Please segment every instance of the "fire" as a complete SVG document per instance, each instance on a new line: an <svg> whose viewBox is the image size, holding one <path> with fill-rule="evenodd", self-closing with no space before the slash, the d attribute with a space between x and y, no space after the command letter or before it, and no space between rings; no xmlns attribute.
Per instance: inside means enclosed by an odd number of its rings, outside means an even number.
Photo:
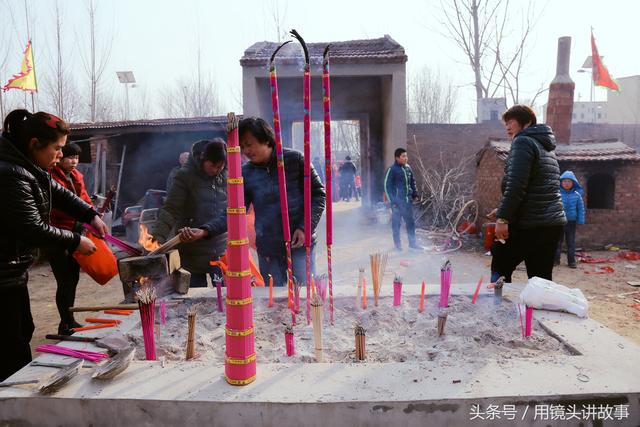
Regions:
<svg viewBox="0 0 640 427"><path fill-rule="evenodd" d="M141 286L146 286L146 285L150 284L150 279L144 276L141 276L138 280Z"/></svg>
<svg viewBox="0 0 640 427"><path fill-rule="evenodd" d="M157 249L161 244L153 240L153 236L148 232L148 227L144 224L139 224L139 237L138 242L145 250L150 251Z"/></svg>

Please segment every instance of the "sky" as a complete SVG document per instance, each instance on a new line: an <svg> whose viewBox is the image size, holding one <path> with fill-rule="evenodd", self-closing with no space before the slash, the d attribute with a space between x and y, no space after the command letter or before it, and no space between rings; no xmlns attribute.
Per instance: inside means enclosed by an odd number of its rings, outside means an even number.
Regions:
<svg viewBox="0 0 640 427"><path fill-rule="evenodd" d="M115 71L130 70L136 75L137 87L128 91L133 110L142 97L153 100L155 117L162 116L157 97L166 87L193 73L197 45L201 48L204 69L215 80L223 110L241 111L241 90L242 70L238 62L244 51L255 42L278 39L273 12L278 10L283 29L296 28L309 43L381 37L387 33L405 48L408 57L407 70L410 75L425 66L439 72L459 90L455 122L473 122L475 115L475 92L472 86L473 74L462 53L446 35L442 23L441 2L432 0L361 1L327 0L320 2L253 0L226 2L199 0L98 0L97 29L100 45L111 45L111 54L104 74L105 88L119 99L124 99L124 86L118 83ZM528 48L521 83L525 100L547 85L555 75L557 39L562 36L572 36L571 73L576 85L576 100L589 100L590 74L576 72L590 53L590 30L593 26L600 54L614 78L640 74L640 55L633 51L635 42L640 39L640 26L636 23L640 12L640 2L633 0L531 0L537 20ZM0 69L0 80L4 84L19 67L27 37L25 10L27 6L39 80L50 70L53 54L54 0L2 0L0 6L0 64L6 51L6 65ZM78 86L86 85L87 79L79 52L86 51L88 28L86 0L58 0L64 19L63 31L66 59ZM517 43L518 24L523 20L529 0L511 0L510 23L512 27L508 43ZM11 90L4 98L15 106L24 100L20 93ZM595 100L606 100L606 90L596 87ZM546 94L540 97L538 104L546 103Z"/></svg>

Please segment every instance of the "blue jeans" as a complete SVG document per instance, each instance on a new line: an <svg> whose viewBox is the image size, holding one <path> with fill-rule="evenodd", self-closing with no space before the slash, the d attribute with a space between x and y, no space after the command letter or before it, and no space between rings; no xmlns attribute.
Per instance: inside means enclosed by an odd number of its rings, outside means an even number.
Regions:
<svg viewBox="0 0 640 427"><path fill-rule="evenodd" d="M286 256L265 256L258 251L259 265L260 272L267 284L269 273L273 278L274 286L285 286L287 283L287 263ZM292 249L293 276L297 279L300 284L306 284L306 249L304 247ZM311 274L315 276L315 244L312 244L310 253L311 261Z"/></svg>
<svg viewBox="0 0 640 427"><path fill-rule="evenodd" d="M408 236L409 246L416 246L415 231L415 223L413 215L413 208L411 203L402 202L392 207L392 217L391 221L394 245L399 248L402 246L401 242L400 233L401 223L404 218L406 226Z"/></svg>
<svg viewBox="0 0 640 427"><path fill-rule="evenodd" d="M216 280L220 280L222 285L225 286L224 279L221 269L216 265L211 272L207 273L196 273L192 272L190 280L190 287L196 288L203 287L207 287L207 281L206 276L209 275L213 283L215 284Z"/></svg>
<svg viewBox="0 0 640 427"><path fill-rule="evenodd" d="M575 252L575 247L576 221L568 221L564 227L563 236L561 236L557 249L555 259L556 263L560 263L562 245L563 241L566 241L567 249L567 257L568 265L576 265Z"/></svg>

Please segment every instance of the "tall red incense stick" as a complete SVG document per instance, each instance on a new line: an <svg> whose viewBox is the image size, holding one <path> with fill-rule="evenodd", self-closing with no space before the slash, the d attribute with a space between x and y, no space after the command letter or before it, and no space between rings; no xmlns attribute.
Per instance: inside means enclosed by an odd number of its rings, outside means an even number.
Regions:
<svg viewBox="0 0 640 427"><path fill-rule="evenodd" d="M244 186L241 171L241 159L238 132L238 120L234 113L228 113L228 132L228 174L227 185L228 203L227 214L228 236L227 258L228 264L226 286L227 290L225 369L225 378L228 383L234 385L245 385L250 383L256 378L256 359L253 323L253 310L251 286L251 270L249 256L249 244L247 232L246 209L244 203Z"/></svg>
<svg viewBox="0 0 640 427"><path fill-rule="evenodd" d="M311 259L310 255L312 230L311 229L311 193L310 170L311 166L310 137L310 81L311 83L309 53L305 41L295 29L290 32L292 36L299 41L304 51L305 61L303 79L303 101L304 117L303 116L304 137L304 217L306 260L306 283L311 284Z"/></svg>
<svg viewBox="0 0 640 427"><path fill-rule="evenodd" d="M324 123L325 172L326 208L326 240L327 250L328 272L329 301L330 311L330 324L334 323L333 314L332 269L332 179L331 159L332 157L331 150L331 121L330 80L329 51L330 45L327 45L323 54L323 68L322 81L323 101Z"/></svg>
<svg viewBox="0 0 640 427"><path fill-rule="evenodd" d="M293 275L291 249L291 238L286 183L280 121L279 104L275 56L282 47L292 41L286 41L279 46L273 53L270 60L269 75L271 92L273 119L276 148L278 179L280 198L282 227L287 261L288 308L292 308L293 304L293 288L292 281Z"/></svg>

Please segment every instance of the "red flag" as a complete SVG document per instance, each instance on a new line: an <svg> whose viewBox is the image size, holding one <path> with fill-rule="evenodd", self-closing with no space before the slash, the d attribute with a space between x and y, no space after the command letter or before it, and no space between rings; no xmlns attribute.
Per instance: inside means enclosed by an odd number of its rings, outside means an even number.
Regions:
<svg viewBox="0 0 640 427"><path fill-rule="evenodd" d="M592 58L592 74L593 80L595 85L605 87L619 92L619 86L610 75L607 69L603 63L600 57L595 43L595 39L592 31L591 36Z"/></svg>

